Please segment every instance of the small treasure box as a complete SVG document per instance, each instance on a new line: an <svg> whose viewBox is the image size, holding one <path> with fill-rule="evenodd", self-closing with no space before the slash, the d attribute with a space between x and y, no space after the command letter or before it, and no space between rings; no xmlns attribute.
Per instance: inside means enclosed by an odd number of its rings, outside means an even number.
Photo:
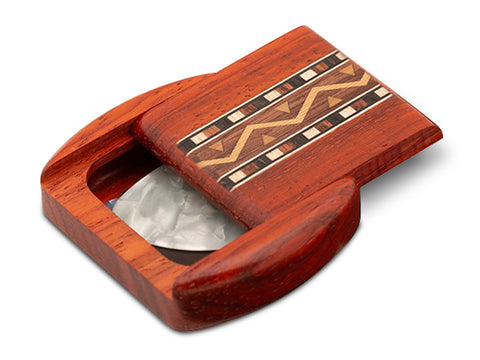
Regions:
<svg viewBox="0 0 480 360"><path fill-rule="evenodd" d="M198 76L159 87L126 102L103 115L78 132L56 153L45 167L41 180L44 211L54 224L149 308L170 326L183 331L208 327L253 311L277 299L301 284L323 267L346 243L354 234L360 219L359 187L392 168L441 138L441 130L427 118L353 61L307 27L299 27L216 73ZM118 197L144 176L160 166L170 167L214 205L246 230L244 234L216 251L200 252L157 248L149 243L109 209L105 204Z"/></svg>

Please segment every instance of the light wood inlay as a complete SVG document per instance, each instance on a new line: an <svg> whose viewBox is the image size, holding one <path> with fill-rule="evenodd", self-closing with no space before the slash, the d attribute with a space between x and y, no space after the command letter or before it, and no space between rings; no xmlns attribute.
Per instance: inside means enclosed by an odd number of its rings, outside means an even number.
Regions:
<svg viewBox="0 0 480 360"><path fill-rule="evenodd" d="M354 76L355 74L355 72L352 65L350 65L346 67L340 71L340 72Z"/></svg>
<svg viewBox="0 0 480 360"><path fill-rule="evenodd" d="M290 113L290 109L288 103L288 101L287 101L283 103L274 109L277 109L275 110L281 111L286 113Z"/></svg>
<svg viewBox="0 0 480 360"><path fill-rule="evenodd" d="M369 83L370 77L367 73L364 73L361 79L357 81L320 86L312 88L307 96L296 117L273 122L269 122L256 124L247 125L239 138L232 152L227 157L204 160L197 163L198 167L204 167L217 164L230 163L236 161L254 130L261 129L278 127L302 123L305 118L318 94L325 91L360 87L364 87Z"/></svg>
<svg viewBox="0 0 480 360"><path fill-rule="evenodd" d="M343 100L335 97L329 96L327 98L329 106L329 107L333 107L334 106Z"/></svg>
<svg viewBox="0 0 480 360"><path fill-rule="evenodd" d="M195 164L228 189L234 188L272 165L278 163L293 151L297 151L307 143L313 141L324 133L333 129L372 106L376 102L391 93L376 82L369 74L338 52L334 52L321 59L222 116L216 121L210 123L202 130L197 131L190 137L191 143L182 140L177 144Z"/></svg>
<svg viewBox="0 0 480 360"><path fill-rule="evenodd" d="M215 143L208 148L212 149L223 152L224 151L222 141L219 141Z"/></svg>
<svg viewBox="0 0 480 360"><path fill-rule="evenodd" d="M271 142L275 140L277 138L267 135L262 135L262 140L264 145L266 145Z"/></svg>

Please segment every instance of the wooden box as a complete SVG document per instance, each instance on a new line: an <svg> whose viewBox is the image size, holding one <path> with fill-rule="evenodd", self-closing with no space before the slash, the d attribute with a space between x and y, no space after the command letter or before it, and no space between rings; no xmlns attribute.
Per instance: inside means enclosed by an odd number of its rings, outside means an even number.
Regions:
<svg viewBox="0 0 480 360"><path fill-rule="evenodd" d="M359 187L443 137L440 129L412 106L342 53L308 28L299 27L218 72L179 81L145 93L111 110L81 130L56 153L45 167L41 180L44 211L54 224L172 328L185 331L204 328L250 312L275 300L301 284L321 268L341 249L354 233L360 218ZM105 202L118 197L138 180L161 164L171 167L219 208L248 230L244 235L222 248L189 265L175 261L175 253L161 252L142 238L105 206Z"/></svg>

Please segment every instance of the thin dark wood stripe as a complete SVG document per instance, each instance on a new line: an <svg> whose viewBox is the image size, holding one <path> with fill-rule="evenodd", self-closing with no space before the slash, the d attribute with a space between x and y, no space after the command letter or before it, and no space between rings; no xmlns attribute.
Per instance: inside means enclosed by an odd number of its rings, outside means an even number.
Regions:
<svg viewBox="0 0 480 360"><path fill-rule="evenodd" d="M364 112L369 110L381 101L389 97L391 93L380 85L378 85L362 96L346 104L333 113L323 118L303 129L298 133L278 144L267 152L249 161L244 165L229 172L220 178L219 183L225 188L230 191L234 188L243 184L267 168L277 163L293 152L309 145L321 136L333 130L342 124ZM249 169L244 173L245 177L238 181L233 181L230 177L234 174L246 168ZM358 110L344 117L340 114L351 106L352 108L355 103ZM278 149L282 154L272 161L267 155ZM317 129L312 131L312 137L308 138L303 134L313 129ZM376 92L380 89L385 89L383 96L379 96ZM256 167L256 171L251 171L251 165Z"/></svg>
<svg viewBox="0 0 480 360"><path fill-rule="evenodd" d="M253 115L267 106L282 99L292 92L305 85L313 81L326 72L347 61L348 58L341 59L337 58L338 50L325 57L316 61L302 70L258 95L248 102L235 109L230 111L211 123L208 124L185 137L177 143L178 148L186 154L201 146L214 136L218 136L232 127L246 120ZM314 70L317 74L306 81L300 76L309 70ZM215 125L220 131L214 134L204 134L205 129L213 125ZM231 116L235 116L239 111L244 115L235 122L228 118ZM276 90L279 95L269 100L265 97Z"/></svg>

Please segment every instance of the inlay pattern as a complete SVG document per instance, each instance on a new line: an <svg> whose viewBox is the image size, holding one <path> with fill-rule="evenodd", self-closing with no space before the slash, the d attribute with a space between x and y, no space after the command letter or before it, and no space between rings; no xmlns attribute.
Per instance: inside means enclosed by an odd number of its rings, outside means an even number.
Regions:
<svg viewBox="0 0 480 360"><path fill-rule="evenodd" d="M326 133L357 116L390 96L390 92L363 70L339 52L335 51L310 65L276 85L209 123L181 140L176 145L201 168L227 189L232 190L301 148L316 140Z"/></svg>

